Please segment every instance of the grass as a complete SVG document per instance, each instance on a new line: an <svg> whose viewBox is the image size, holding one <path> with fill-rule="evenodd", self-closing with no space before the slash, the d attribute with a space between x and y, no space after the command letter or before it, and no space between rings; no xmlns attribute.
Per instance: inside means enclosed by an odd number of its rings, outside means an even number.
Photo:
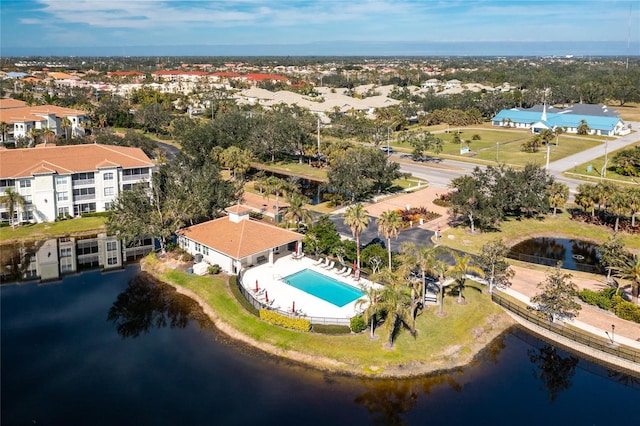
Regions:
<svg viewBox="0 0 640 426"><path fill-rule="evenodd" d="M592 241L598 243L605 243L613 232L610 228L582 223L572 220L567 212L561 212L556 217L548 216L543 219L510 219L500 224L500 232L481 232L470 235L468 226L460 226L443 231L443 235L440 241L441 245L475 254L479 253L481 247L485 244L496 239L501 239L508 247L525 238L548 235L559 238L564 237ZM625 247L636 250L640 250L640 238L636 235L620 233L621 241Z"/></svg>
<svg viewBox="0 0 640 426"><path fill-rule="evenodd" d="M605 161L604 155L588 162L576 166L573 171L570 170L566 173L571 177L591 181L599 181L601 178L601 173L603 169ZM613 165L612 160L615 155L614 151L608 154L608 165L606 173L606 179L618 181L617 183L626 184L640 184L640 177L625 176L617 173ZM640 146L640 141L623 148L626 149L632 149L633 147ZM590 164L592 166L592 170L588 173L587 168Z"/></svg>
<svg viewBox="0 0 640 426"><path fill-rule="evenodd" d="M44 239L49 238L74 234L79 234L93 232L103 232L105 229L105 224L106 218L102 217L88 217L86 218L76 218L58 222L53 222L25 225L18 226L14 229L7 227L0 228L0 242L10 241L19 239L24 240Z"/></svg>
<svg viewBox="0 0 640 426"><path fill-rule="evenodd" d="M223 321L242 334L250 337L260 343L267 344L277 348L296 351L312 357L321 365L334 360L341 364L341 370L365 374L381 373L399 364L416 363L430 363L437 369L450 367L462 361L467 363L478 348L478 334L490 333L492 337L510 324L499 307L491 302L487 294L482 293L479 283L470 283L464 293L469 304L459 306L452 295L445 297L445 310L449 315L442 319L436 315L437 307L429 307L417 320L418 335L414 338L406 331L402 331L397 337L394 350L383 349L388 337L383 328L376 330L376 339L369 339L368 331L358 334L333 336L311 333L302 333L276 327L262 321L245 310L231 294L227 288L225 281L219 278L200 277L173 270L154 273L163 281L190 289L200 296ZM145 259L145 268L157 266L159 262L153 255Z"/></svg>

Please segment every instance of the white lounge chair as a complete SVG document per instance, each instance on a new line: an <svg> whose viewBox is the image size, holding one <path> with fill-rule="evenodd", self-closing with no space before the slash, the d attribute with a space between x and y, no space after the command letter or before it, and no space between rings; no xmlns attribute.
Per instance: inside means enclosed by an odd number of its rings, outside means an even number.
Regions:
<svg viewBox="0 0 640 426"><path fill-rule="evenodd" d="M324 262L325 264L326 258L321 257L318 261L314 262L313 265L317 266L321 266Z"/></svg>
<svg viewBox="0 0 640 426"><path fill-rule="evenodd" d="M340 274L341 275L346 277L350 275L352 271L352 269L353 268L349 267L348 266L347 271L346 271Z"/></svg>
<svg viewBox="0 0 640 426"><path fill-rule="evenodd" d="M336 272L337 275L341 275L345 273L347 271L348 267L344 266L340 271Z"/></svg>
<svg viewBox="0 0 640 426"><path fill-rule="evenodd" d="M333 268L335 264L335 261L331 261L325 266L323 267L328 270L334 269Z"/></svg>

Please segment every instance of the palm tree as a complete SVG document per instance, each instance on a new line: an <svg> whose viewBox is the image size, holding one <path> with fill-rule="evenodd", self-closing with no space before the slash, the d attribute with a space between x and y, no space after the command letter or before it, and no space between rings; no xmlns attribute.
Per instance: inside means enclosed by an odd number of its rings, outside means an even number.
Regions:
<svg viewBox="0 0 640 426"><path fill-rule="evenodd" d="M366 304L366 307L363 312L363 318L366 323L370 323L370 338L374 338L374 334L376 317L381 311L381 305L377 303L380 296L380 290L373 286L372 285L366 286L361 285L361 290L366 294L366 299L360 298L355 304L356 308Z"/></svg>
<svg viewBox="0 0 640 426"><path fill-rule="evenodd" d="M590 212L592 217L595 217L595 206L597 198L595 188L595 186L591 184L580 184L577 188L577 192L575 196L575 202L585 210L585 212Z"/></svg>
<svg viewBox="0 0 640 426"><path fill-rule="evenodd" d="M268 176L263 182L266 189L265 193L267 198L271 194L275 195L275 206L276 222L279 217L279 196L289 192L293 192L293 187L291 183L283 179L279 178L275 176Z"/></svg>
<svg viewBox="0 0 640 426"><path fill-rule="evenodd" d="M65 139L69 139L70 137L69 133L69 129L71 129L72 124L68 117L63 117L61 120L61 127L63 130L65 135Z"/></svg>
<svg viewBox="0 0 640 426"><path fill-rule="evenodd" d="M444 292L444 286L445 276L448 269L449 269L449 265L445 261L441 260L436 260L433 266L433 270L437 273L438 277L439 291L440 295L439 306L439 311L438 315L442 317L444 314L443 310Z"/></svg>
<svg viewBox="0 0 640 426"><path fill-rule="evenodd" d="M248 150L244 150L236 146L231 146L220 153L219 158L222 165L230 170L234 179L237 180L241 177L250 169L251 163L251 154Z"/></svg>
<svg viewBox="0 0 640 426"><path fill-rule="evenodd" d="M565 132L565 129L561 127L557 126L553 129L553 132L556 138L556 147L559 146L559 135L560 135Z"/></svg>
<svg viewBox="0 0 640 426"><path fill-rule="evenodd" d="M400 252L403 253L409 254L414 262L414 265L418 266L421 272L422 288L422 300L424 301L426 294L426 288L425 284L426 280L426 275L427 271L437 274L437 271L433 268L437 261L437 254L442 250L436 246L427 246L423 245L417 246L412 242L404 242L400 248Z"/></svg>
<svg viewBox="0 0 640 426"><path fill-rule="evenodd" d="M640 188L636 187L631 187L626 190L626 194L627 194L630 212L631 220L631 228L635 227L635 218L638 213L640 213Z"/></svg>
<svg viewBox="0 0 640 426"><path fill-rule="evenodd" d="M473 260L470 255L465 253L463 257L456 252L452 252L454 258L455 264L449 268L447 275L455 280L458 286L458 302L459 304L463 303L462 294L467 278L467 274L471 273L475 273L481 277L484 277L484 271L479 267L472 264Z"/></svg>
<svg viewBox="0 0 640 426"><path fill-rule="evenodd" d="M635 254L633 257L629 256L624 256L624 258L620 260L618 265L614 269L618 277L631 281L632 289L632 296L635 303L638 304L638 293L640 286L640 254Z"/></svg>
<svg viewBox="0 0 640 426"><path fill-rule="evenodd" d="M394 210L389 210L382 213L377 220L378 228L378 234L383 236L387 239L388 259L388 265L390 272L392 268L391 237L397 237L399 231L402 225L402 217Z"/></svg>
<svg viewBox="0 0 640 426"><path fill-rule="evenodd" d="M388 334L388 346L393 348L393 340L397 329L401 324L410 329L413 334L416 331L409 324L410 315L409 308L411 303L409 291L407 287L403 285L401 276L391 271L385 270L378 275L378 279L385 283L380 296L379 310L386 312L385 328Z"/></svg>
<svg viewBox="0 0 640 426"><path fill-rule="evenodd" d="M553 209L553 216L555 217L557 213L557 209L562 207L566 202L569 195L569 189L567 185L563 183L559 182L554 182L548 187L546 192L548 196L550 205Z"/></svg>
<svg viewBox="0 0 640 426"><path fill-rule="evenodd" d="M49 142L51 142L55 136L55 132L51 129L49 127L45 127L42 131L43 139L45 143L45 145Z"/></svg>
<svg viewBox="0 0 640 426"><path fill-rule="evenodd" d="M2 142L6 144L7 140L7 135L10 128L10 125L7 123L3 121L1 121L0 124L0 129L2 140Z"/></svg>
<svg viewBox="0 0 640 426"><path fill-rule="evenodd" d="M368 225L370 220L367 209L366 211L361 203L357 203L357 204L349 206L346 210L344 219L344 223L349 227L356 241L357 270L360 271L360 235Z"/></svg>
<svg viewBox="0 0 640 426"><path fill-rule="evenodd" d="M620 218L624 216L629 212L630 208L630 200L625 192L618 191L611 195L609 202L609 209L611 213L615 215L615 219L614 232L618 232Z"/></svg>
<svg viewBox="0 0 640 426"><path fill-rule="evenodd" d="M6 189L3 195L0 196L0 204L6 205L9 215L10 222L12 229L15 229L14 213L19 213L19 209L24 210L26 203L25 198L17 192L11 189Z"/></svg>
<svg viewBox="0 0 640 426"><path fill-rule="evenodd" d="M304 196L294 192L290 196L288 199L289 206L287 208L284 217L287 223L294 221L296 225L296 229L298 229L300 222L304 223L308 225L312 222L312 218L311 214L308 209L305 208L305 205L310 201Z"/></svg>
<svg viewBox="0 0 640 426"><path fill-rule="evenodd" d="M39 135L41 134L40 130L34 127L29 130L29 135L32 140L34 147L37 143L37 140Z"/></svg>

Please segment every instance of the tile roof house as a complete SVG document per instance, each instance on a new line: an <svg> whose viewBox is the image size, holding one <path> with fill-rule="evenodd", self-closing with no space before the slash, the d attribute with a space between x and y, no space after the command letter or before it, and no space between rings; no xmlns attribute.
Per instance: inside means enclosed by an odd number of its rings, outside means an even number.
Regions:
<svg viewBox="0 0 640 426"><path fill-rule="evenodd" d="M241 205L226 208L228 216L191 226L178 231L178 242L181 247L196 257L212 265L217 264L227 273L237 274L242 270L253 265L267 262L272 263L278 258L295 252L300 246L303 235L295 232L250 219L249 214L251 208Z"/></svg>
<svg viewBox="0 0 640 426"><path fill-rule="evenodd" d="M0 135L0 142L11 142L18 138L29 138L32 129L42 130L46 128L51 129L58 136L63 136L66 130L63 128L62 124L64 117L68 119L71 125L69 129L72 136L80 136L84 135L84 129L81 124L86 120L86 112L84 111L52 105L29 106L24 102L11 99L0 99L0 121L9 125L8 131L4 134Z"/></svg>
<svg viewBox="0 0 640 426"><path fill-rule="evenodd" d="M61 216L78 216L83 213L107 211L121 191L130 189L139 184L148 185L155 165L140 148L136 148L94 144L87 145L49 146L40 145L36 148L16 149L0 149L0 195L10 188L19 193L27 203L24 209L14 212L9 212L6 205L0 205L0 214L3 221L8 221L10 214L14 213L19 222L50 222Z"/></svg>
<svg viewBox="0 0 640 426"><path fill-rule="evenodd" d="M578 104L565 108L560 108L544 105L536 105L530 108L514 108L501 111L491 119L493 126L524 128L531 129L532 134L544 129L564 128L567 133L575 133L583 120L588 124L591 134L609 136L629 134L630 130L620 118L616 112L604 105Z"/></svg>

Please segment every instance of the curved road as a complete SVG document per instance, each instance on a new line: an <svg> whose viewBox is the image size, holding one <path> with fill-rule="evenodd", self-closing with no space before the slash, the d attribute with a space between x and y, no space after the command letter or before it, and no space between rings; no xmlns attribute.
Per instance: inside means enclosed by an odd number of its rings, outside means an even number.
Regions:
<svg viewBox="0 0 640 426"><path fill-rule="evenodd" d="M427 180L431 185L446 188L452 179L466 174L470 174L476 166L485 167L481 165L449 159L437 159L433 161L417 162L410 160L410 156L406 154L395 154L391 156L397 160L402 157L402 161L398 161L402 172L410 173L419 178ZM579 164L583 164L605 155L605 150L611 160L611 154L618 150L640 141L640 132L636 132L607 141L600 145L561 159L549 164L549 172L556 180L567 184L572 194L576 192L577 186L585 182L580 180L570 178L563 175L564 172L573 168ZM640 129L640 122L630 122L633 129Z"/></svg>

